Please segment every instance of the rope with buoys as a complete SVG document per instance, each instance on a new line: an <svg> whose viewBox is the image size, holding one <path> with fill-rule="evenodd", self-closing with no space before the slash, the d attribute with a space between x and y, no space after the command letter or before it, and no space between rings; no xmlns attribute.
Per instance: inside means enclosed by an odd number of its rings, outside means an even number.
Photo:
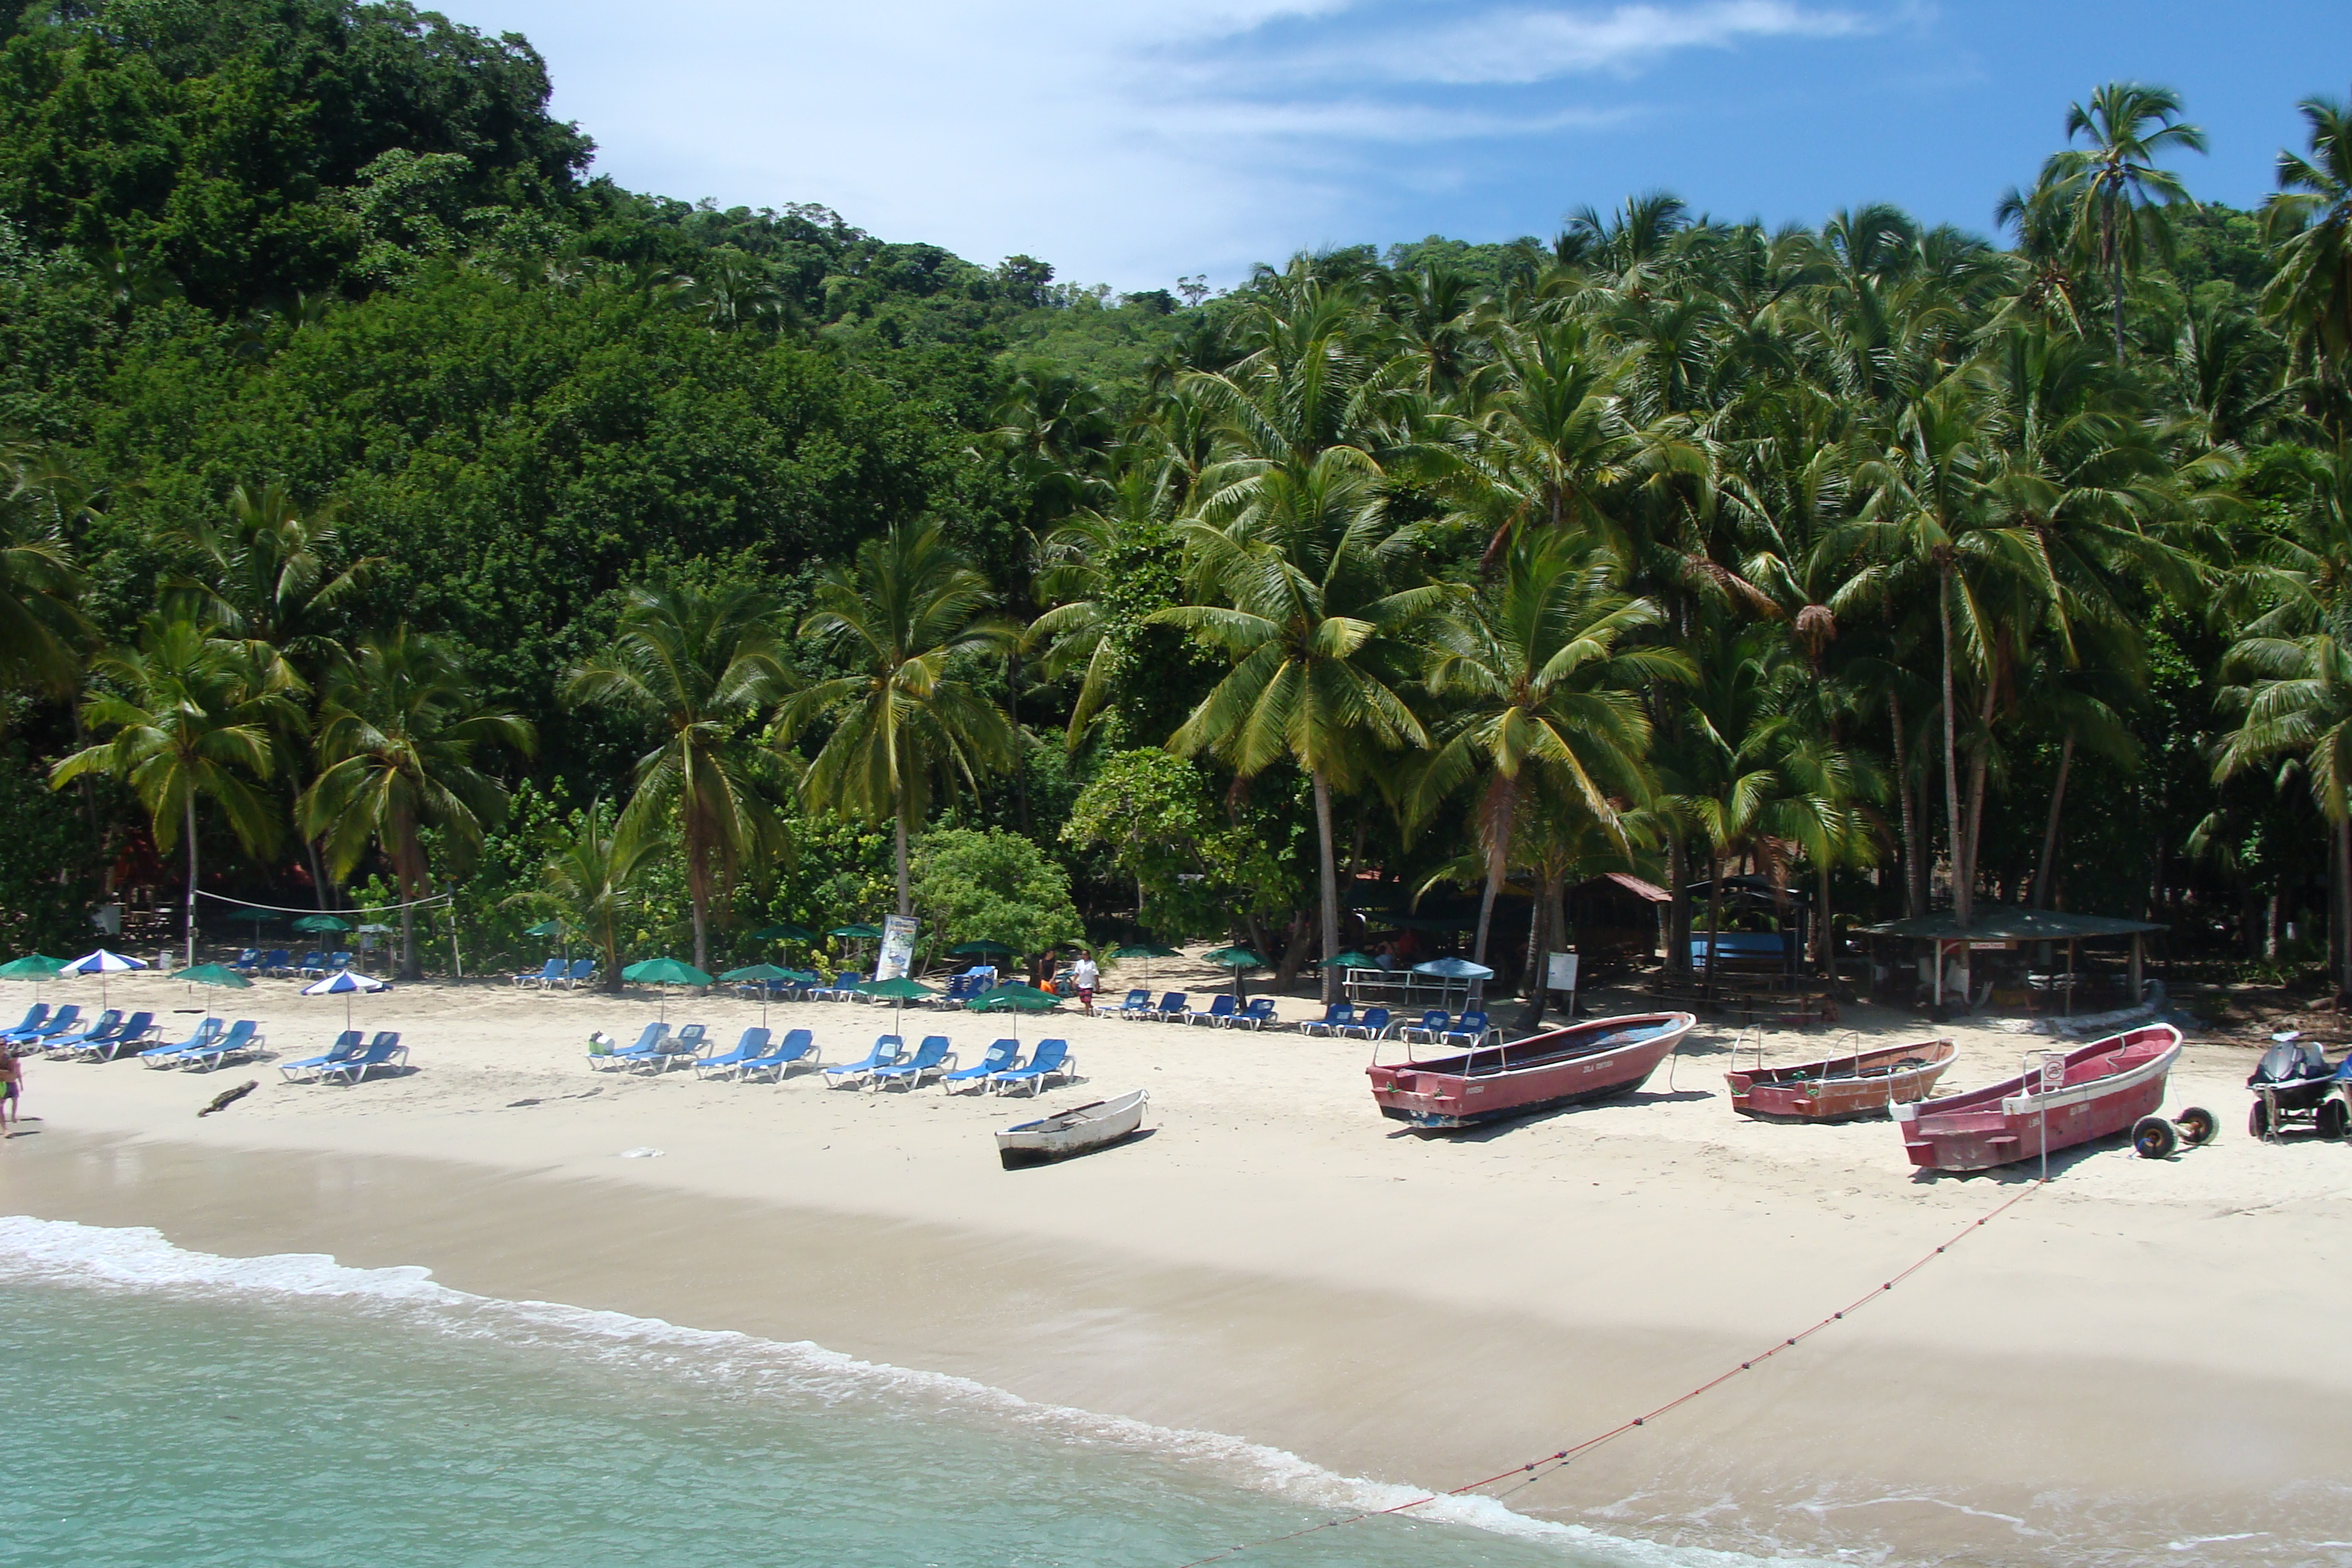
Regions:
<svg viewBox="0 0 2352 1568"><path fill-rule="evenodd" d="M1369 1520L1408 1513L1430 1504L1514 1479L1522 1487L1703 1395L1825 1330L1895 1289L1956 1245L2047 1184L2047 1176L2032 1183L1854 1301L1678 1396L1572 1446L1488 1477L1382 1509L1367 1509L1281 1534L1231 1546L1180 1564L1176 1568L1199 1568L1255 1550Z"/></svg>

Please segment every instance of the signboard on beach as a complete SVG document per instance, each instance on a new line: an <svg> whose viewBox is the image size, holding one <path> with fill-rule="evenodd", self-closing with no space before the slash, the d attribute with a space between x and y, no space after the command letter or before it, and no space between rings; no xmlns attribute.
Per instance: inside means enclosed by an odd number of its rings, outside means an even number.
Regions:
<svg viewBox="0 0 2352 1568"><path fill-rule="evenodd" d="M911 917L892 915L887 917L874 976L877 981L903 977L908 973L919 922Z"/></svg>

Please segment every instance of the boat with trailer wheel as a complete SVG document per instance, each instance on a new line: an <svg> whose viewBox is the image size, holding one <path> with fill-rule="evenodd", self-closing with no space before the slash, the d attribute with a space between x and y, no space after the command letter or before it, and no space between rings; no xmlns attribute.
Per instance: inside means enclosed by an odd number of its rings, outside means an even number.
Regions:
<svg viewBox="0 0 2352 1568"><path fill-rule="evenodd" d="M1378 1061L1379 1042L1367 1074L1381 1115L1426 1131L1453 1129L1618 1096L1638 1089L1697 1022L1688 1012L1608 1017L1501 1043L1391 1064Z"/></svg>
<svg viewBox="0 0 2352 1568"><path fill-rule="evenodd" d="M2148 1025L2072 1048L2030 1053L2021 1073L1990 1086L1892 1109L1913 1166L1962 1173L1990 1169L2130 1131L2140 1119L2157 1112L2163 1100L2168 1071L2181 1051L2181 1033L2169 1025Z"/></svg>
<svg viewBox="0 0 2352 1568"><path fill-rule="evenodd" d="M1759 1118L1826 1121L1886 1115L1893 1106L1929 1099L1937 1081L1956 1059L1957 1048L1950 1039L1931 1039L1864 1049L1858 1033L1848 1032L1854 1049L1811 1061L1779 1067L1736 1069L1726 1074L1734 1111Z"/></svg>

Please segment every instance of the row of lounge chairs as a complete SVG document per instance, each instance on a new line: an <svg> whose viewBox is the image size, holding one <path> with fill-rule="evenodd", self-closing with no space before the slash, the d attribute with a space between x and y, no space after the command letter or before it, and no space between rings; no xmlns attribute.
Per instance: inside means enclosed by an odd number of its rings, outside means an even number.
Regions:
<svg viewBox="0 0 2352 1568"><path fill-rule="evenodd" d="M370 1072L381 1069L388 1073L395 1067L405 1067L408 1053L397 1032L379 1031L372 1040L365 1040L363 1031L351 1030L340 1034L326 1054L277 1065L289 1082L337 1082L349 1086L362 1082Z"/></svg>
<svg viewBox="0 0 2352 1568"><path fill-rule="evenodd" d="M517 973L512 975L512 984L517 987L548 989L560 988L573 989L593 983L597 975L595 960L585 957L569 962L560 957L548 958L541 971Z"/></svg>
<svg viewBox="0 0 2352 1568"><path fill-rule="evenodd" d="M305 953L298 960L287 950L258 950L247 948L227 966L241 973L268 977L321 978L349 969L353 962L350 952Z"/></svg>
<svg viewBox="0 0 2352 1568"><path fill-rule="evenodd" d="M1484 1011L1465 1011L1458 1017L1441 1008L1424 1010L1418 1022L1408 1023L1383 1006L1370 1006L1359 1015L1353 1004L1340 1003L1328 1004L1324 1018L1301 1024L1301 1034L1359 1038L1370 1041L1390 1038L1432 1044L1459 1044L1472 1048L1498 1035Z"/></svg>
<svg viewBox="0 0 2352 1568"><path fill-rule="evenodd" d="M1019 1059L1019 1044L1011 1038L995 1041L972 1066L963 1068L946 1036L925 1037L911 1051L899 1035L880 1035L870 1052L856 1061L824 1067L810 1029L790 1029L778 1045L766 1026L747 1027L731 1051L703 1054L709 1040L705 1026L688 1023L673 1033L665 1023L648 1023L636 1042L626 1047L601 1033L592 1036L588 1054L591 1069L636 1071L658 1075L678 1068L691 1068L698 1077L730 1076L746 1083L764 1075L780 1083L794 1066L821 1069L830 1087L917 1088L934 1080L952 1093L967 1089L1003 1092L1024 1089L1034 1096L1050 1079L1070 1079L1076 1066L1065 1039L1042 1040L1025 1063Z"/></svg>
<svg viewBox="0 0 2352 1568"><path fill-rule="evenodd" d="M1207 1008L1192 1008L1188 993L1166 992L1155 1005L1148 989L1130 989L1124 1002L1117 1007L1096 1008L1097 1016L1143 1021L1170 1022L1221 1027L1243 1027L1257 1030L1278 1023L1272 996L1259 996L1242 1008L1230 993L1217 993Z"/></svg>

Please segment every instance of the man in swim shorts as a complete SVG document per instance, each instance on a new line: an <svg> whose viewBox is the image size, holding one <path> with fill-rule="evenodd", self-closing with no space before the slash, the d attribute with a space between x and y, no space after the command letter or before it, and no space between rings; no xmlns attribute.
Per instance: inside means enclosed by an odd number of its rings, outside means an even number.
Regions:
<svg viewBox="0 0 2352 1568"><path fill-rule="evenodd" d="M4 1131L12 1119L21 1124L21 1102L24 1074L22 1062L13 1050L0 1046L0 1136L14 1136Z"/></svg>

